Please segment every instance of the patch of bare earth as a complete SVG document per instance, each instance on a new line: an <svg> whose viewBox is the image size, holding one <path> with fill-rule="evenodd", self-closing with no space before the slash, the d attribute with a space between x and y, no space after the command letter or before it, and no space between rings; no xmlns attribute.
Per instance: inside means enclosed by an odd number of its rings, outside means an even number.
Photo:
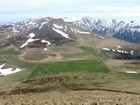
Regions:
<svg viewBox="0 0 140 105"><path fill-rule="evenodd" d="M41 60L47 57L45 54L26 54L25 56L24 54L24 59L27 60Z"/></svg>

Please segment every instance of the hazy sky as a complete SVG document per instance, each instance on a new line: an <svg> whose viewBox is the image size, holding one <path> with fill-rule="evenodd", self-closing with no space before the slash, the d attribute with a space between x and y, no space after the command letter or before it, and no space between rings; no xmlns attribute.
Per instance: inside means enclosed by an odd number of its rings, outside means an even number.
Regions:
<svg viewBox="0 0 140 105"><path fill-rule="evenodd" d="M108 20L113 18L119 20L123 20L127 21L132 20L140 21L140 0L0 0L0 22L18 21L23 19L36 17L53 16L73 16L77 15L84 16L91 16L97 18L101 18L106 19Z"/></svg>

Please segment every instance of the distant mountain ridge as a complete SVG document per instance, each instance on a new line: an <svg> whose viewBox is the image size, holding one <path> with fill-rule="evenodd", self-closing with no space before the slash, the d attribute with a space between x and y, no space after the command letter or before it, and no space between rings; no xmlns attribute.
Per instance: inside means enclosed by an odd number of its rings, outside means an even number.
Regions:
<svg viewBox="0 0 140 105"><path fill-rule="evenodd" d="M70 20L72 19L66 18L58 18L46 17L44 18L28 19L20 22L14 23L13 22L3 25L0 26L0 48L4 48L9 46L13 46L21 50L25 51L25 54L28 48L41 48L46 51L50 48L47 46L60 46L67 43L71 42L75 42L84 44L88 42L88 38L92 38L97 40L97 43L101 43L103 42L108 44L106 46L102 46L101 44L102 48L109 49L110 52L123 54L122 55L123 57L128 59L139 59L139 51L137 51L138 47L134 47L137 45L135 43L133 47L127 49L124 48L130 45L126 45L123 49L116 49L109 47L113 42L114 38L110 37L103 37L106 35L111 35L114 37L119 38L119 34L120 35L120 39L129 41L134 42L138 42L139 44L139 23L134 22L126 23L122 21L117 21L113 19L112 21L106 21L102 19L99 19L95 20L92 18L86 17L81 19L75 20L77 18ZM128 43L130 42L121 41L121 43L117 43L117 47L118 46L122 43ZM129 44L133 46L133 43ZM117 40L118 42L121 40ZM122 36L124 35L125 37ZM124 38L129 38L127 39Z"/></svg>
<svg viewBox="0 0 140 105"><path fill-rule="evenodd" d="M114 19L111 20L113 21L108 21L101 19L95 19L91 17L85 17L81 19L73 22L75 24L82 27L83 28L89 30L93 32L98 33L102 35L106 35L111 34L113 37L128 41L138 43L140 43L140 24L139 22L131 21L130 22L118 21Z"/></svg>
<svg viewBox="0 0 140 105"><path fill-rule="evenodd" d="M118 21L114 19L110 20L112 21L108 21L101 19L95 19L92 17L77 17L79 16L71 18L67 17L64 17L62 18L66 24L68 24L67 23L76 25L82 28L91 32L97 33L97 34L105 36L106 35L110 35L116 38L127 41L136 43L140 43L140 24L139 22L131 21L130 22ZM4 37L3 33L16 34L20 33L21 34L25 34L25 33L29 34L29 32L33 32L30 30L33 30L38 33L38 32L42 33L41 31L37 31L39 27L40 29L38 30L43 30L41 29L44 25L48 23L52 20L58 18L52 17L45 17L43 18L29 19L19 22L13 23L15 22L11 22L7 24L0 25L0 29L1 37L3 36ZM75 33L75 28L69 28L69 32L72 31ZM63 24L62 21L61 23ZM11 36L6 36L9 37ZM53 31L55 31L54 29Z"/></svg>
<svg viewBox="0 0 140 105"><path fill-rule="evenodd" d="M41 47L45 49L48 49L45 47L52 45L63 45L64 43L73 42L76 40L76 35L79 34L90 34L90 31L84 29L71 23L66 22L62 19L60 18L56 19L51 17L44 17L46 18L29 19L19 22L15 23L11 22L7 24L3 25L0 26L0 47L5 47L11 45L13 45L17 47L22 49L30 47Z"/></svg>

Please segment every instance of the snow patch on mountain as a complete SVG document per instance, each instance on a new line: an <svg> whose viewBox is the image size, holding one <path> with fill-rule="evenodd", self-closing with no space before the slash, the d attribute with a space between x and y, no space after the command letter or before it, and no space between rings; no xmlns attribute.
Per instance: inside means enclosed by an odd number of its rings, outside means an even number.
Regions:
<svg viewBox="0 0 140 105"><path fill-rule="evenodd" d="M134 51L130 51L129 53L129 51L119 50L107 48L102 48L102 50L110 51L120 53L125 54L129 54L134 55Z"/></svg>
<svg viewBox="0 0 140 105"><path fill-rule="evenodd" d="M65 26L64 31L67 32L68 28L67 30L67 26Z"/></svg>
<svg viewBox="0 0 140 105"><path fill-rule="evenodd" d="M135 71L126 71L126 73L138 73Z"/></svg>
<svg viewBox="0 0 140 105"><path fill-rule="evenodd" d="M92 34L90 32L86 32L78 30L76 30L77 33L82 34Z"/></svg>
<svg viewBox="0 0 140 105"><path fill-rule="evenodd" d="M12 32L15 33L19 33L21 31L18 31L14 26Z"/></svg>
<svg viewBox="0 0 140 105"><path fill-rule="evenodd" d="M104 39L104 37L102 36L97 36L101 39Z"/></svg>
<svg viewBox="0 0 140 105"><path fill-rule="evenodd" d="M33 22L36 20L32 19L29 21L30 22L26 24L34 25L37 23Z"/></svg>
<svg viewBox="0 0 140 105"><path fill-rule="evenodd" d="M122 53L122 50L117 50L118 53Z"/></svg>
<svg viewBox="0 0 140 105"><path fill-rule="evenodd" d="M69 17L62 17L65 22L73 22L79 20L80 20L84 17L82 16L73 16Z"/></svg>
<svg viewBox="0 0 140 105"><path fill-rule="evenodd" d="M40 24L42 25L38 28L40 29L46 24L49 22L44 22Z"/></svg>
<svg viewBox="0 0 140 105"><path fill-rule="evenodd" d="M111 49L111 51L116 52L116 50L115 49Z"/></svg>
<svg viewBox="0 0 140 105"><path fill-rule="evenodd" d="M49 49L45 48L42 50L46 51Z"/></svg>
<svg viewBox="0 0 140 105"><path fill-rule="evenodd" d="M9 35L5 38L9 38L11 36Z"/></svg>
<svg viewBox="0 0 140 105"><path fill-rule="evenodd" d="M63 26L62 25L60 26L54 23L53 26L57 29L63 29Z"/></svg>
<svg viewBox="0 0 140 105"><path fill-rule="evenodd" d="M10 68L2 69L5 65L6 64L2 64L1 66L0 64L0 75L7 75L15 73L22 71L20 68L16 68L14 71L13 68Z"/></svg>
<svg viewBox="0 0 140 105"><path fill-rule="evenodd" d="M72 39L67 35L69 34L67 34L62 31L58 29L53 28L53 30L64 37L68 39Z"/></svg>
<svg viewBox="0 0 140 105"><path fill-rule="evenodd" d="M134 51L131 51L130 54L133 55L134 55Z"/></svg>
<svg viewBox="0 0 140 105"><path fill-rule="evenodd" d="M71 28L71 31L74 32L74 29Z"/></svg>
<svg viewBox="0 0 140 105"><path fill-rule="evenodd" d="M112 49L106 48L102 48L103 50L110 51Z"/></svg>
<svg viewBox="0 0 140 105"><path fill-rule="evenodd" d="M50 45L52 44L50 42L45 40L41 40L42 43L46 43L48 47Z"/></svg>
<svg viewBox="0 0 140 105"><path fill-rule="evenodd" d="M28 37L30 37L25 43L20 46L20 48L23 48L29 44L30 43L38 40L40 39L31 39L36 36L35 35L34 33L30 33Z"/></svg>
<svg viewBox="0 0 140 105"><path fill-rule="evenodd" d="M120 49L122 47L120 45L116 45L116 47Z"/></svg>

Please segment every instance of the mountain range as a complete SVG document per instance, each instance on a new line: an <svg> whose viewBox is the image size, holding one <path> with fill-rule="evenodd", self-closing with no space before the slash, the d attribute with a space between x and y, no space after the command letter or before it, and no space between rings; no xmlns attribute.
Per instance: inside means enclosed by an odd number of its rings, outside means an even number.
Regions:
<svg viewBox="0 0 140 105"><path fill-rule="evenodd" d="M130 22L118 21L114 19L110 20L112 21L108 21L101 19L95 19L91 17L85 17L81 19L74 22L74 24L75 24L84 28L84 29L91 30L89 31L93 32L103 35L110 35L114 37L115 38L117 38L123 40L130 41L128 42L140 43L140 24L139 22L131 21Z"/></svg>
<svg viewBox="0 0 140 105"><path fill-rule="evenodd" d="M76 34L80 33L81 34L90 34L90 31L87 30L73 24L66 22L62 19L56 19L49 17L45 17L47 18L41 18L24 20L24 21L16 23L12 23L12 22L5 25L1 25L0 28L0 39L1 37L0 43L0 47L5 47L11 45L13 45L19 48L32 47L45 47L48 45L61 45L68 42L74 42L76 38Z"/></svg>
<svg viewBox="0 0 140 105"><path fill-rule="evenodd" d="M92 17L79 17L71 18L65 17L61 19L65 20L64 21L70 24L74 24L83 28L86 30L105 36L111 35L112 36L115 38L116 38L127 41L136 43L140 43L140 24L139 22L131 21L130 22L118 21L114 19L108 21L101 19L95 19ZM10 32L11 31L15 33L16 33L26 30L26 31L32 28L33 29L37 28L38 27L42 25L40 24L45 24L49 22L50 20L55 19L52 17L48 17L44 18L29 19L19 22L15 23L11 22L7 24L3 25L0 26L0 33Z"/></svg>
<svg viewBox="0 0 140 105"><path fill-rule="evenodd" d="M75 41L77 33L82 34L89 34L94 33L101 37L109 36L123 40L136 43L140 43L140 23L138 22L132 21L127 23L122 21L118 21L114 19L110 20L112 21L108 21L101 19L95 19L91 17L75 18L70 18L64 17L66 18L60 18L46 17L44 18L29 19L19 22L15 22L17 23L12 22L0 26L0 39L1 37L0 43L0 47L11 45L11 44L16 46L20 48L26 47L28 44L29 46L28 47L39 47L48 44L47 41L50 43L57 45L61 45L66 42L71 42Z"/></svg>

